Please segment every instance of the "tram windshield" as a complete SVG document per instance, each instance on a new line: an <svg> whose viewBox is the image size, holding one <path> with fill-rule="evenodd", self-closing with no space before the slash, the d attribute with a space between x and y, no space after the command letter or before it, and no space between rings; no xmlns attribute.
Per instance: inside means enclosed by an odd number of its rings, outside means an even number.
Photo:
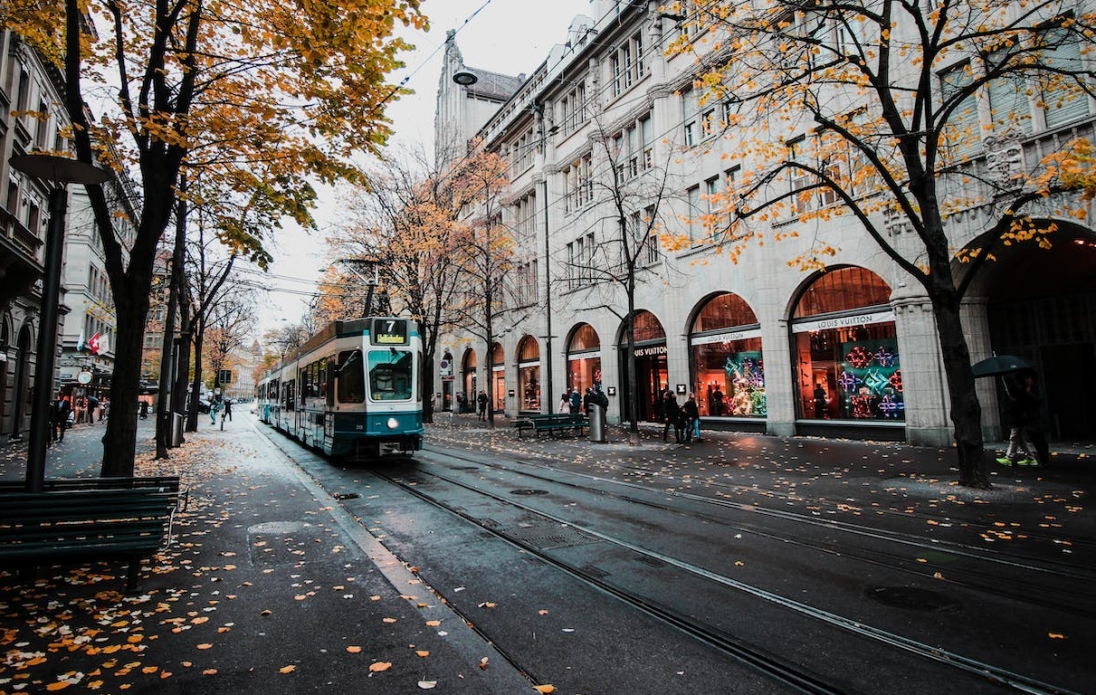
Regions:
<svg viewBox="0 0 1096 695"><path fill-rule="evenodd" d="M371 399L377 401L400 400L410 400L412 396L413 359L410 351L391 348L385 350L371 351L368 355L368 366L370 395Z"/></svg>
<svg viewBox="0 0 1096 695"><path fill-rule="evenodd" d="M339 358L340 367L337 372L337 379L338 387L337 391L338 399L341 403L359 403L364 402L365 394L364 373L360 350L341 352Z"/></svg>

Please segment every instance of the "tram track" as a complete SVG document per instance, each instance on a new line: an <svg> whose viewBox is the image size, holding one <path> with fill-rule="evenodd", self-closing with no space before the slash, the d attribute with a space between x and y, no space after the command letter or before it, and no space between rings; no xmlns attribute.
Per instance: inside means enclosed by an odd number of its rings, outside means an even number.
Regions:
<svg viewBox="0 0 1096 695"><path fill-rule="evenodd" d="M849 522L782 510L767 509L752 504L674 490L667 490L527 461L515 461L522 466L532 466L542 473L483 460L459 451L445 450L443 455L507 473L524 476L536 481L580 489L585 486L565 479L571 477L607 486L617 486L728 509L748 515L805 525L885 544L896 544L912 553L904 554L874 550L834 540L824 543L805 539L802 533L774 533L762 523L753 523L709 513L693 511L643 498L602 489L600 494L666 512L728 526L776 541L857 560L926 578L947 569L947 583L1033 604L1096 618L1096 608L1092 607L1089 587L1096 583L1096 572L1083 570L1051 560L1035 561L1002 551L941 539L927 539L908 533L875 528ZM946 568L928 559L943 556L978 562L979 568L958 568L949 562ZM1009 580L1004 577L1005 572L1021 572L1030 576L1022 580ZM1061 577L1079 585L1075 588L1052 583Z"/></svg>
<svg viewBox="0 0 1096 695"><path fill-rule="evenodd" d="M619 537L589 528L474 485L419 467L411 478L375 473L382 479L424 502L438 507L489 533L505 540L526 552L584 582L609 593L618 599L722 651L738 661L802 693L850 693L846 685L835 685L824 677L806 671L717 627L697 620L651 598L617 586L583 567L569 564L516 535L426 491L422 475L449 486L490 499L493 503L514 508L576 530L622 550L745 595L811 620L904 653L958 670L971 677L1010 687L1015 691L1036 694L1077 695L1074 691L1047 683L1000 666L978 660L817 608L665 554L653 551Z"/></svg>

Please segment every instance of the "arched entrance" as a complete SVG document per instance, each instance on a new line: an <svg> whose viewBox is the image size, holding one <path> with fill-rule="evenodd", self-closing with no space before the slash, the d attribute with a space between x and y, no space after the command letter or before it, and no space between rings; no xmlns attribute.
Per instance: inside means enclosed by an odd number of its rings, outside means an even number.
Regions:
<svg viewBox="0 0 1096 695"><path fill-rule="evenodd" d="M29 327L24 324L19 333L15 361L12 406L11 438L19 437L25 428L24 423L25 415L29 409L29 362L31 351L31 332Z"/></svg>
<svg viewBox="0 0 1096 695"><path fill-rule="evenodd" d="M696 315L690 330L690 350L700 413L706 417L739 417L766 418L767 407L760 325L754 312L744 299L734 293L723 293L711 297Z"/></svg>
<svg viewBox="0 0 1096 695"><path fill-rule="evenodd" d="M635 348L632 355L627 354L627 335L622 329L619 343L621 359L622 392L621 412L627 421L632 417L632 403L636 408L636 416L641 420L660 421L660 394L668 385L667 354L666 334L659 320L649 311L643 310L636 313L634 319L634 334ZM635 361L637 389L634 399L630 394L627 379L627 364L624 360L631 358Z"/></svg>
<svg viewBox="0 0 1096 695"><path fill-rule="evenodd" d="M540 412L541 408L540 360L539 345L532 336L524 336L518 346L518 366L519 410L526 412Z"/></svg>
<svg viewBox="0 0 1096 695"><path fill-rule="evenodd" d="M795 359L797 395L797 416L804 425L797 428L802 433L812 433L809 423L830 420L867 424L904 421L904 399L894 313L889 305L891 289L878 275L861 267L841 267L828 270L813 277L803 290L795 306L791 324Z"/></svg>
<svg viewBox="0 0 1096 695"><path fill-rule="evenodd" d="M1034 242L1015 244L994 251L997 261L982 267L983 278L971 288L986 299L991 349L995 353L1021 356L1032 362L1046 401L1045 426L1052 439L1079 441L1096 439L1096 403L1091 395L1096 392L1096 272L1096 234L1089 230L1056 220L1058 230L1050 236L1051 248L1039 248ZM999 407L1003 408L1007 401L998 378Z"/></svg>
<svg viewBox="0 0 1096 695"><path fill-rule="evenodd" d="M462 396L463 396L462 402L463 412L475 412L477 408L477 402L478 390L476 369L477 371L477 358L474 349L468 349L465 353L462 363L461 377L463 390Z"/></svg>

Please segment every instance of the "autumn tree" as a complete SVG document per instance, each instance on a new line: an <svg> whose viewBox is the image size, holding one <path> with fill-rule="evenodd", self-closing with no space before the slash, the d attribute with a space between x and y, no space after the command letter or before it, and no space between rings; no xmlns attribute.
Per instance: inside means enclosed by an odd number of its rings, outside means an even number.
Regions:
<svg viewBox="0 0 1096 695"><path fill-rule="evenodd" d="M456 221L464 201L456 197L458 190L447 176L432 170L421 150L389 158L369 172L370 189L359 189L350 204L353 222L330 240L333 254L341 258L369 258L376 264L380 284L387 298L397 310L418 320L423 333L424 353L422 379L424 393L434 394L434 365L439 335L452 324L447 308L453 304L460 269L452 253L455 243ZM340 273L340 282L333 287L330 301L334 302L345 296L347 287L355 288L355 274ZM433 400L425 399L424 420L432 422Z"/></svg>
<svg viewBox="0 0 1096 695"><path fill-rule="evenodd" d="M588 174L569 195L575 196L574 205L592 205L593 212L580 217L587 224L581 231L581 243L570 246L570 252L551 265L563 269L560 277L550 279L550 285L579 291L564 294L563 300L585 308L602 308L617 317L625 327L626 355L634 355L637 290L645 284L669 282L663 266L657 273L649 267L662 264L662 240L678 223L669 205L673 197L669 183L669 167L655 160L656 145L653 136L625 130L614 132L607 131L601 119L595 118L594 153ZM625 377L629 399L621 416L629 422L631 445L639 444L639 393L635 359L627 359ZM661 143L667 158L680 157L680 149L667 140Z"/></svg>
<svg viewBox="0 0 1096 695"><path fill-rule="evenodd" d="M477 145L473 143L474 154L459 163L448 175L453 190L451 199L455 210L469 209L468 215L459 218L449 239L452 245L448 250L458 273L457 286L448 310L454 323L481 341L484 347L483 354L489 357L496 341L514 329L532 309L520 301L514 273L515 261L520 251L513 231L503 223L503 198L508 190L509 171L506 161L496 153L476 150ZM494 385L492 379L487 379L488 415L489 426L494 427Z"/></svg>
<svg viewBox="0 0 1096 695"><path fill-rule="evenodd" d="M1045 156L1024 152L1020 145L1035 118L1030 103L1047 122L1070 103L1096 94L1096 82L1084 56L1094 43L1094 17L1046 0L1024 3L995 0L927 5L886 0L847 3L830 1L708 2L670 3L665 10L682 15L681 34L670 52L693 54L700 70L693 86L704 91L699 110L718 114L701 126L725 129L743 173L716 201L721 212L706 219L711 242L737 261L748 245L783 239L793 248L792 266L820 270L846 245L869 239L899 268L918 283L931 306L939 336L962 485L989 486L978 397L961 312L963 299L977 272L1003 246L1025 243L1052 244L1055 226L1035 219L1082 216L1094 192L1089 142L1076 140ZM994 220L988 229L964 229L948 223L952 213L976 207ZM984 142L991 156L979 160L971 144ZM797 227L774 227L773 222L797 219Z"/></svg>
<svg viewBox="0 0 1096 695"><path fill-rule="evenodd" d="M396 57L406 44L391 36L398 23L423 27L418 1L358 0L339 3L288 4L264 0L240 5L194 0L129 5L112 0L18 3L4 20L46 55L63 62L67 109L74 125L71 134L78 160L132 172L137 177L140 202L135 218L136 240L125 249L113 233L111 211L99 186L88 187L118 315L116 361L110 400L120 404L135 402L139 387L141 351L157 247L173 213L181 170L217 162L221 173L241 194L258 187L274 205L291 211L305 174L326 182L355 177L356 170L345 162L356 151L376 152L391 131L381 106L399 91L384 82L387 72L400 65ZM103 475L132 475L136 435L136 409L119 407L107 426ZM84 106L93 90L104 95L101 119L93 122ZM200 161L192 156L199 144L215 144L216 155ZM99 32L83 31L89 19L102 27ZM63 17L65 32L56 31Z"/></svg>

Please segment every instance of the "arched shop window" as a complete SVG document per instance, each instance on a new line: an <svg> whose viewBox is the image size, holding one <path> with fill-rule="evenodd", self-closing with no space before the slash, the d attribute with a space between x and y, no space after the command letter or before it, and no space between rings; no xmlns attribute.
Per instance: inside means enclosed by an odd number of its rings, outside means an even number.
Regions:
<svg viewBox="0 0 1096 695"><path fill-rule="evenodd" d="M504 350L501 344L495 343L491 356L491 373L493 393L495 401L495 410L501 412L505 410L506 387L505 380L505 367Z"/></svg>
<svg viewBox="0 0 1096 695"><path fill-rule="evenodd" d="M568 366L567 385L569 389L578 389L580 393L591 387L601 390L601 358L600 339L593 327L585 323L579 325L572 334L567 349L567 362Z"/></svg>
<svg viewBox="0 0 1096 695"><path fill-rule="evenodd" d="M476 369L477 367L477 358L474 350L468 349L465 354L462 363L462 382L465 396L469 405L475 410L476 398L478 394Z"/></svg>
<svg viewBox="0 0 1096 695"><path fill-rule="evenodd" d="M540 380L540 362L539 345L533 337L525 336L518 345L518 371L520 403L520 411L539 411L541 391Z"/></svg>
<svg viewBox="0 0 1096 695"><path fill-rule="evenodd" d="M824 272L805 290L796 306L791 325L796 353L799 417L805 419L832 419L890 421L904 421L904 404L899 352L893 311L888 305L891 289L879 276L863 268L845 267Z"/></svg>
<svg viewBox="0 0 1096 695"><path fill-rule="evenodd" d="M754 312L746 302L736 294L724 293L714 297L706 303L696 317L691 328L690 341L691 354L696 376L698 405L702 415L710 417L738 416L743 417L765 417L767 413L763 357L759 323Z"/></svg>

